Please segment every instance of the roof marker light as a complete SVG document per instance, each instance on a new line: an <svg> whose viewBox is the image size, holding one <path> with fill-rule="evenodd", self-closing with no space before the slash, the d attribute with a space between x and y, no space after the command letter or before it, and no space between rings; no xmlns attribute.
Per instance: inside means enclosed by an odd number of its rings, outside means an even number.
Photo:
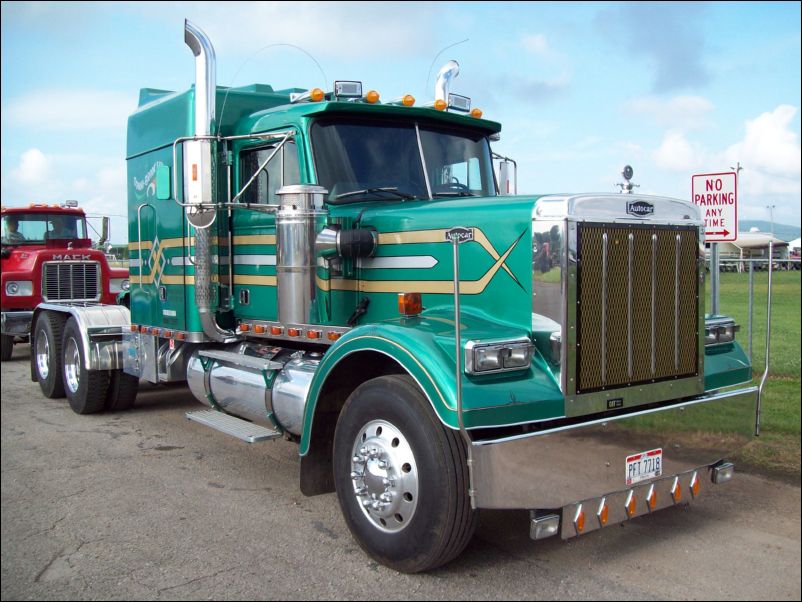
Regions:
<svg viewBox="0 0 802 602"><path fill-rule="evenodd" d="M408 94L403 97L402 102L403 105L409 107L413 106L415 103L415 99L412 95Z"/></svg>
<svg viewBox="0 0 802 602"><path fill-rule="evenodd" d="M375 90L371 90L365 95L364 99L368 104L374 104L378 102L380 98L380 94Z"/></svg>
<svg viewBox="0 0 802 602"><path fill-rule="evenodd" d="M473 108L470 113L471 116L478 119L482 118L483 114L483 112L478 108Z"/></svg>
<svg viewBox="0 0 802 602"><path fill-rule="evenodd" d="M442 111L443 111L447 108L447 104L445 100L441 99L439 99L434 102L434 106L435 110Z"/></svg>
<svg viewBox="0 0 802 602"><path fill-rule="evenodd" d="M323 90L319 88L315 88L311 90L309 98L314 102L318 102L324 100L325 94Z"/></svg>

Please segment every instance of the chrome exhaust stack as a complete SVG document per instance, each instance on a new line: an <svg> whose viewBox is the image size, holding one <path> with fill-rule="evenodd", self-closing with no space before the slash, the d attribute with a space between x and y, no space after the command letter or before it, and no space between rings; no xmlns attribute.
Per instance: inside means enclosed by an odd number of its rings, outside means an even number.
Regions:
<svg viewBox="0 0 802 602"><path fill-rule="evenodd" d="M451 83L459 74L459 65L457 61L453 60L449 60L439 71L435 85L435 101L442 100L448 103L449 99L448 96Z"/></svg>
<svg viewBox="0 0 802 602"><path fill-rule="evenodd" d="M205 33L189 21L185 19L185 42L195 55L195 90L194 94L195 138L183 144L185 196L187 219L195 229L195 300L204 334L216 342L231 342L237 340L234 332L220 328L215 319L217 306L216 291L212 285L212 271L213 267L211 226L214 222L216 214L215 201L215 143L213 136L216 108L216 60L213 46Z"/></svg>

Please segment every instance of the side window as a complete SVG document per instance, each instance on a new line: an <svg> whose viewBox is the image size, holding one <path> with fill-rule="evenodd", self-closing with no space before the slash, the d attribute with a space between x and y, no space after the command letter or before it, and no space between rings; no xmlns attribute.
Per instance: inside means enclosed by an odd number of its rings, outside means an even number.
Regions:
<svg viewBox="0 0 802 602"><path fill-rule="evenodd" d="M288 140L281 149L267 164L260 172L255 181L250 185L241 198L244 203L274 204L277 202L276 191L284 185L300 183L300 177L297 147L294 141ZM250 179L259 167L275 151L275 146L269 146L243 152L241 156L241 170L240 187L244 186Z"/></svg>

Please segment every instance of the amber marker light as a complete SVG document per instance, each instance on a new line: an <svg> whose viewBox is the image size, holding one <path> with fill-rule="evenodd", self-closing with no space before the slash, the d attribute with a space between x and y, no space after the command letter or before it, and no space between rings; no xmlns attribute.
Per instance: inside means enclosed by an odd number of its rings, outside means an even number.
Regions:
<svg viewBox="0 0 802 602"><path fill-rule="evenodd" d="M657 502L657 495L654 486L652 484L646 498L647 505L650 511L650 512L655 510Z"/></svg>
<svg viewBox="0 0 802 602"><path fill-rule="evenodd" d="M473 108L470 113L471 116L478 119L482 118L483 114L483 112L478 108Z"/></svg>
<svg viewBox="0 0 802 602"><path fill-rule="evenodd" d="M403 105L409 107L413 106L415 103L415 99L412 95L408 94L403 97L402 102Z"/></svg>
<svg viewBox="0 0 802 602"><path fill-rule="evenodd" d="M681 485L678 477L676 477L672 486L671 493L674 503L680 502L682 498L682 494Z"/></svg>
<svg viewBox="0 0 802 602"><path fill-rule="evenodd" d="M250 326L249 324L241 323L240 326L240 331L244 332L248 332L250 330Z"/></svg>
<svg viewBox="0 0 802 602"><path fill-rule="evenodd" d="M172 338L173 334L174 333L170 330L165 330L164 332L164 336L167 338Z"/></svg>
<svg viewBox="0 0 802 602"><path fill-rule="evenodd" d="M255 325L254 328L254 333L259 334L263 334L267 331L266 330L265 326L261 325Z"/></svg>
<svg viewBox="0 0 802 602"><path fill-rule="evenodd" d="M694 472L691 480L690 487L691 492L694 498L698 497L700 490L700 481L698 477L698 473Z"/></svg>
<svg viewBox="0 0 802 602"><path fill-rule="evenodd" d="M157 336L161 333L160 329L155 327L153 328L151 328L151 334Z"/></svg>
<svg viewBox="0 0 802 602"><path fill-rule="evenodd" d="M176 337L177 339L182 341L186 339L186 334L182 332L178 332L176 335Z"/></svg>
<svg viewBox="0 0 802 602"><path fill-rule="evenodd" d="M367 103L374 104L378 102L380 98L380 94L374 90L370 90L365 96L365 100Z"/></svg>
<svg viewBox="0 0 802 602"><path fill-rule="evenodd" d="M637 500L635 495L633 491L630 491L625 503L625 506L628 517L632 518L635 514L637 509Z"/></svg>
<svg viewBox="0 0 802 602"><path fill-rule="evenodd" d="M143 325L144 326L140 326L140 333L147 334L148 332L148 327Z"/></svg>
<svg viewBox="0 0 802 602"><path fill-rule="evenodd" d="M322 332L317 330L310 330L308 331L307 332L307 338L309 339L316 340L321 338L322 334Z"/></svg>
<svg viewBox="0 0 802 602"><path fill-rule="evenodd" d="M284 331L283 327L277 326L271 326L270 329L270 334L276 336L282 335Z"/></svg>
<svg viewBox="0 0 802 602"><path fill-rule="evenodd" d="M447 103L444 99L439 99L434 102L434 108L439 111L445 111L447 107Z"/></svg>
<svg viewBox="0 0 802 602"><path fill-rule="evenodd" d="M137 332L138 330L138 326L136 325L131 325L130 329L132 333L133 332Z"/></svg>
<svg viewBox="0 0 802 602"><path fill-rule="evenodd" d="M296 328L288 328L287 331L287 335L291 337L299 337L301 334L301 330Z"/></svg>
<svg viewBox="0 0 802 602"><path fill-rule="evenodd" d="M323 101L325 94L323 90L319 88L314 88L310 93L310 99L315 102Z"/></svg>
<svg viewBox="0 0 802 602"><path fill-rule="evenodd" d="M336 341L342 336L341 333L331 331L333 332L327 332L327 339L332 342Z"/></svg>
<svg viewBox="0 0 802 602"><path fill-rule="evenodd" d="M419 315L422 311L422 301L420 293L398 293L398 307L400 315L411 316Z"/></svg>
<svg viewBox="0 0 802 602"><path fill-rule="evenodd" d="M575 513L574 523L577 533L580 534L584 531L585 525L585 514L581 503L577 508L576 515Z"/></svg>
<svg viewBox="0 0 802 602"><path fill-rule="evenodd" d="M609 506L606 502L606 498L603 498L600 503L597 513L597 517L602 528L608 523L609 517Z"/></svg>

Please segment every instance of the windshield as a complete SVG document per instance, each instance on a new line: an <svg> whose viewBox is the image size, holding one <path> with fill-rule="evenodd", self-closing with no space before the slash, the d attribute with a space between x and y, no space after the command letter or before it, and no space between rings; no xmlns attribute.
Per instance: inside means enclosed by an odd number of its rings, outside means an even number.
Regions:
<svg viewBox="0 0 802 602"><path fill-rule="evenodd" d="M489 196L495 194L492 166L488 142L483 134L467 130L454 130L432 125L411 122L347 121L318 121L312 128L312 139L318 183L329 190L329 202L338 203L371 200L427 199L432 197L461 196ZM421 147L425 164L421 157Z"/></svg>
<svg viewBox="0 0 802 602"><path fill-rule="evenodd" d="M2 216L2 244L44 244L46 240L87 238L85 219L78 215L69 215L61 213L12 213Z"/></svg>

